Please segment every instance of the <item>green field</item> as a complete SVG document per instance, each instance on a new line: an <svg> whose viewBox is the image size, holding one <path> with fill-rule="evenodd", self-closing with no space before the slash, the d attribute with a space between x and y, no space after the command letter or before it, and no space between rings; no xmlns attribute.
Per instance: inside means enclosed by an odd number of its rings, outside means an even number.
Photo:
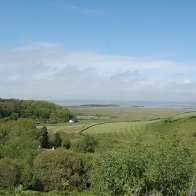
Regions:
<svg viewBox="0 0 196 196"><path fill-rule="evenodd" d="M147 124L149 124L149 122L110 122L112 123L107 123L99 125L93 126L95 127L90 128L83 132L85 134L87 134L92 135L96 137L103 138L103 137L111 139L112 138L123 140L125 140L131 137L134 137L139 135L145 131Z"/></svg>
<svg viewBox="0 0 196 196"><path fill-rule="evenodd" d="M167 118L163 119L151 120L147 121L129 122L113 122L100 125L97 125L84 131L84 134L89 134L94 136L98 138L116 141L124 141L134 137L139 136L143 137L146 141L150 141L151 142L153 141L156 134L164 135L171 134L183 135L186 141L192 142L195 138L196 132L196 112L191 112L187 113L183 113L171 116Z"/></svg>
<svg viewBox="0 0 196 196"><path fill-rule="evenodd" d="M62 138L66 138L70 139L72 143L75 143L78 139L82 137L80 133L80 131L87 127L88 126L94 124L92 123L81 123L77 122L79 123L72 123L74 124L68 123L62 123L51 125L47 125L47 130L48 128L49 135L51 139L52 140L55 133L59 132ZM42 127L43 126L38 126L38 128Z"/></svg>
<svg viewBox="0 0 196 196"><path fill-rule="evenodd" d="M91 107L70 107L69 109L77 115L78 122L72 124L68 123L52 125L47 125L48 130L51 137L51 139L54 133L59 132L62 138L69 138L73 144L84 135L87 134L91 135L97 138L100 142L114 143L112 142L121 143L128 140L133 137L140 136L144 138L147 142L153 142L154 138L157 133L162 135L173 134L184 135L186 140L192 143L195 138L196 132L196 112L192 111L192 112L182 110L164 109L136 108L110 107L103 108Z"/></svg>
<svg viewBox="0 0 196 196"><path fill-rule="evenodd" d="M151 108L139 108L119 107L69 107L69 110L76 114L79 121L107 121L133 121L142 120L142 121L160 118L166 118L173 115L182 113L182 110L167 109Z"/></svg>

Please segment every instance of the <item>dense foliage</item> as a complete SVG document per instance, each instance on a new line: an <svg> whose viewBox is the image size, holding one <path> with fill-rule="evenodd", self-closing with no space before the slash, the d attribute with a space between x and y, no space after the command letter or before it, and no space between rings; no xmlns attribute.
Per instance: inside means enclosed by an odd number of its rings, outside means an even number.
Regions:
<svg viewBox="0 0 196 196"><path fill-rule="evenodd" d="M5 159L0 159L0 189L12 188L12 187L16 186L19 182L19 170L17 166L9 160Z"/></svg>
<svg viewBox="0 0 196 196"><path fill-rule="evenodd" d="M62 142L62 140L59 133L58 132L54 134L54 146L57 148L61 146Z"/></svg>
<svg viewBox="0 0 196 196"><path fill-rule="evenodd" d="M98 144L98 141L92 136L86 135L77 143L76 147L77 151L85 153L87 152L92 153L94 153L96 145Z"/></svg>
<svg viewBox="0 0 196 196"><path fill-rule="evenodd" d="M15 120L21 117L26 118L31 118L37 122L37 123L44 122L56 123L59 122L67 122L71 119L76 119L76 117L70 113L70 111L53 103L45 101L22 100L12 99L0 99L0 118L2 118L6 120L10 119Z"/></svg>
<svg viewBox="0 0 196 196"><path fill-rule="evenodd" d="M40 147L45 148L49 147L48 134L47 127L45 126L43 126L40 131L40 134L38 139L40 143Z"/></svg>
<svg viewBox="0 0 196 196"><path fill-rule="evenodd" d="M39 134L33 121L29 119L25 119L21 118L16 121L15 120L11 120L6 122L0 126L0 157L8 157L14 159L21 159L33 156L36 154L36 150L39 143L37 140L38 134Z"/></svg>
<svg viewBox="0 0 196 196"><path fill-rule="evenodd" d="M67 138L65 138L62 142L62 146L66 148L66 149L70 149L71 147L71 143L69 139Z"/></svg>
<svg viewBox="0 0 196 196"><path fill-rule="evenodd" d="M95 161L92 172L91 178L92 186L96 193L103 195L129 195L133 194L140 195L150 194L169 195L186 195L189 188L193 171L193 158L190 149L181 143L180 140L175 137L171 138L161 140L161 142L154 145L145 145L142 140L134 140L128 144L103 152Z"/></svg>
<svg viewBox="0 0 196 196"><path fill-rule="evenodd" d="M24 119L20 118L22 119L8 121L0 125L0 158L1 156L0 163L0 170L5 172L1 172L0 181L5 182L0 184L4 187L10 188L18 184L23 184L24 188L31 188L33 185L33 173L32 162L38 153L37 150L39 143L37 139L39 136L39 130L36 129L34 122L30 119Z"/></svg>
<svg viewBox="0 0 196 196"><path fill-rule="evenodd" d="M58 148L57 150L53 151L45 151L38 155L35 160L34 163L34 168L36 180L37 178L45 191L54 190L78 189L80 189L82 185L82 180L83 168L82 163L80 157L76 154L68 151L62 148Z"/></svg>

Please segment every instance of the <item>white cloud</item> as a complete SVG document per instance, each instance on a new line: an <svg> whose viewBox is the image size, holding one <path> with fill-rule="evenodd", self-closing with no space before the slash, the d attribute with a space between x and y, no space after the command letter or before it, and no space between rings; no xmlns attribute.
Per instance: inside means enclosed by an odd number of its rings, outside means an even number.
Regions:
<svg viewBox="0 0 196 196"><path fill-rule="evenodd" d="M99 9L90 8L86 8L70 4L62 4L60 5L62 9L63 7L64 9L76 12L81 13L88 15L95 16L99 15L103 15L103 11Z"/></svg>
<svg viewBox="0 0 196 196"><path fill-rule="evenodd" d="M184 81L184 84L190 84L191 82L192 81L188 79L184 79L183 83Z"/></svg>
<svg viewBox="0 0 196 196"><path fill-rule="evenodd" d="M0 55L0 97L38 98L43 99L64 99L68 98L89 99L113 99L136 100L193 100L196 96L196 64L192 63L179 63L167 60L137 58L129 56L122 56L103 54L84 51L70 51L65 49L62 45L49 43L33 43L21 47L12 49L8 52Z"/></svg>

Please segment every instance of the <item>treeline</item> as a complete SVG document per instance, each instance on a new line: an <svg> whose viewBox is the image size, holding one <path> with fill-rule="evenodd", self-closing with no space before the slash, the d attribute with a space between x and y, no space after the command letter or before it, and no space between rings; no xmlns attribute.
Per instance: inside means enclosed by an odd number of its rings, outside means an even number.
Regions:
<svg viewBox="0 0 196 196"><path fill-rule="evenodd" d="M31 118L37 123L47 122L48 123L67 122L71 119L77 120L76 119L76 117L67 109L50 102L44 101L25 100L11 99L0 99L0 119L9 120L16 120L19 118Z"/></svg>
<svg viewBox="0 0 196 196"><path fill-rule="evenodd" d="M89 136L85 136L74 146L66 141L61 143L56 141L56 150L46 149L39 150L38 146L44 144L43 137L47 140L46 127L37 130L33 121L29 119L20 119L3 122L0 126L0 194L15 195L40 195L44 192L49 195L65 195L72 191L82 192L89 190L88 194L93 193L100 195L187 195L189 192L194 194L194 181L192 181L193 173L194 155L191 149L181 139L176 136L163 138L157 136L157 141L153 144L147 144L140 138L130 140L127 144L110 146L105 146L96 150L97 142L95 139Z"/></svg>

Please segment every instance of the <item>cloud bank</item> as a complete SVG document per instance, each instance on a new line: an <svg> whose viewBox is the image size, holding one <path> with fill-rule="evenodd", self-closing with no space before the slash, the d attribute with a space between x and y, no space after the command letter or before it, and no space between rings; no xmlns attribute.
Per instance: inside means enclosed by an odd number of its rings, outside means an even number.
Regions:
<svg viewBox="0 0 196 196"><path fill-rule="evenodd" d="M16 48L13 48L6 52L0 54L0 97L28 98L35 99L70 99L123 100L167 101L193 101L196 96L196 63L180 63L168 60L143 58L139 58L128 56L111 55L85 51L72 51L65 49L61 44L45 43L37 42L39 43L33 43Z"/></svg>

